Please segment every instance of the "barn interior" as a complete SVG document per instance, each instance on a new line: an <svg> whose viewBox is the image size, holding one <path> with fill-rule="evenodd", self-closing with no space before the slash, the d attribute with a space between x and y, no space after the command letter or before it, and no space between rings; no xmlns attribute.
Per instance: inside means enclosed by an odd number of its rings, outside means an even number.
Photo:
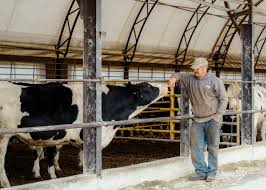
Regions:
<svg viewBox="0 0 266 190"><path fill-rule="evenodd" d="M112 84L120 85L122 80L157 80L166 83L174 72L191 72L190 65L195 57L204 57L208 59L211 70L224 81L241 81L241 72L242 54L240 34L237 25L248 23L248 1L230 0L230 7L226 6L223 0L184 0L102 0L101 11L101 29L100 33L102 50L101 58L102 62L102 77ZM22 81L32 83L43 83L45 79L68 79L73 81L83 79L83 67L84 33L83 20L80 8L81 0L11 0L7 1L0 1L0 81ZM122 167L162 159L180 156L180 120L163 121L146 124L137 124L125 126L119 130L110 145L103 150L103 169ZM41 162L42 179L34 179L31 172L33 161L32 150L26 145L13 138L9 145L6 158L6 169L12 185L18 185L45 180L49 179L45 160ZM254 80L264 83L266 76L266 54L265 47L266 35L265 8L266 4L265 0L254 0L253 5L253 26ZM169 88L169 94L142 112L137 118L150 118L164 116L172 116L182 114L178 103L181 93ZM77 160L78 150L71 146L64 146L59 160L64 172L57 175L63 177L81 174L83 169L77 167ZM226 148L241 144L240 127L240 119L238 114L235 119L225 122L226 132L222 132L220 148ZM228 12L233 14L234 22L230 17Z"/></svg>

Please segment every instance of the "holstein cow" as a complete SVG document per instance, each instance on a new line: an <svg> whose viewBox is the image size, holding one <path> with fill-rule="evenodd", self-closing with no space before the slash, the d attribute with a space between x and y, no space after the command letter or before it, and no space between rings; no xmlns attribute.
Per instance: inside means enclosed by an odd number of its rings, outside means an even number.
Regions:
<svg viewBox="0 0 266 190"><path fill-rule="evenodd" d="M237 83L233 83L228 87L227 92L228 97L229 101L229 109L236 109L237 107L238 104L241 111L241 105L240 94L241 90L239 84ZM254 109L258 110L259 109L266 109L266 89L263 87L259 85L255 85L254 88ZM254 131L257 132L255 133L260 132L260 136L262 141L265 141L266 137L266 113L255 113L254 116Z"/></svg>
<svg viewBox="0 0 266 190"><path fill-rule="evenodd" d="M0 88L1 92L0 97L0 114L1 128L18 128L64 124L79 123L83 122L83 84L60 84L56 83L38 84L24 84L26 83L17 84L6 82L0 82ZM124 120L132 118L151 104L167 94L168 89L166 84L154 84L148 83L130 84L123 86L102 86L103 91L102 96L102 117L103 121ZM71 144L75 146L80 147L82 143L82 129L68 129L66 130L57 130L44 132L40 132L16 134L16 137L25 143L35 147L42 146L47 147L47 151L53 152L48 160L53 160L53 155L56 145ZM9 139L12 135L0 135L0 181L2 186L10 186L4 167L5 163L5 156ZM108 126L102 128L102 148L106 147L111 141L119 127L117 126ZM50 175L56 172L52 162L50 162L48 168Z"/></svg>
<svg viewBox="0 0 266 190"><path fill-rule="evenodd" d="M234 133L236 132L236 128L234 127L232 127L232 123L235 122L236 122L236 115L224 115L223 118L223 122L227 122L225 123L227 124L223 123L223 125L221 127L221 133L224 133L221 136L221 142L232 142L233 139L231 135L227 135L227 134ZM230 85L228 84L224 84L226 89L227 90ZM228 110L229 108L229 104L228 104L226 109Z"/></svg>

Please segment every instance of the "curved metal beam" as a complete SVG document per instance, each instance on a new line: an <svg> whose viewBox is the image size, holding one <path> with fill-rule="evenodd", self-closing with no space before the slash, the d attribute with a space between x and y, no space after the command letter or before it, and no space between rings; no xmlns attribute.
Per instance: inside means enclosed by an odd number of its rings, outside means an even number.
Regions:
<svg viewBox="0 0 266 190"><path fill-rule="evenodd" d="M266 24L262 29L256 40L256 41L254 45L254 62L255 62L254 67L256 70L256 67L258 63L261 53L262 50L265 44L266 40Z"/></svg>
<svg viewBox="0 0 266 190"><path fill-rule="evenodd" d="M63 55L63 58L66 57L66 56L68 52L70 43L78 18L80 14L80 12L79 8L75 8L75 10L73 7L76 0L72 0L72 2L65 18L60 34L58 41L58 42L55 48L56 50L56 54L59 59L60 55ZM71 24L71 20L70 17L74 15L75 16L74 20ZM59 49L61 48L65 45L66 43L66 48L64 49ZM63 39L64 36L67 36L66 39Z"/></svg>
<svg viewBox="0 0 266 190"><path fill-rule="evenodd" d="M237 31L236 27L234 27L236 23L237 24L239 27L241 23L242 24L249 15L247 14L243 15L240 15L235 21L237 22L235 23L234 23L229 19L225 24L219 36L214 45L212 50L211 57L215 66L216 73L219 77L219 75L224 65L229 48L234 37ZM237 9L244 9L248 7L250 5L239 5ZM254 5L254 6L258 6L263 0L257 0L256 4L255 2Z"/></svg>
<svg viewBox="0 0 266 190"><path fill-rule="evenodd" d="M145 0L145 2L143 2L143 4L136 17L129 34L127 42L124 51L123 49L124 61L124 79L128 79L129 77L129 68L134 58L136 50L139 40L140 37L144 27L151 13L158 2L160 0L152 0L154 1L149 0ZM130 45L131 40L133 37L133 45ZM138 27L139 28L140 27L139 31L137 28ZM144 18L143 16L144 14Z"/></svg>
<svg viewBox="0 0 266 190"><path fill-rule="evenodd" d="M57 57L56 60L56 78L60 78L61 72L63 68L62 67L62 63L64 62L64 58L67 56L69 49L72 36L78 19L80 14L80 9L78 8L74 8L74 4L76 1L77 0L72 0L72 2L65 18L59 37L57 44L55 47L55 52ZM74 20L70 18L74 16Z"/></svg>
<svg viewBox="0 0 266 190"><path fill-rule="evenodd" d="M187 24L185 29L183 33L180 41L178 47L175 57L176 59L176 63L177 67L180 63L181 65L185 62L186 58L186 55L192 38L198 26L202 19L206 14L210 7L205 5L200 4L195 10L192 15ZM215 0L211 0L211 3L213 4L217 1ZM182 50L181 51L181 46L186 47ZM178 67L177 69L176 67L176 72L178 69Z"/></svg>

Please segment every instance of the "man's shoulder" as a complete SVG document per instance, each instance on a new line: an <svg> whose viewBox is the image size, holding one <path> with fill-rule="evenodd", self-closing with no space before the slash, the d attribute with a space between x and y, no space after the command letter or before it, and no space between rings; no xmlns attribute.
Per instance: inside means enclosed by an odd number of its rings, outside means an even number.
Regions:
<svg viewBox="0 0 266 190"><path fill-rule="evenodd" d="M223 82L223 80L215 75L214 73L211 73L210 76L212 80L219 82Z"/></svg>

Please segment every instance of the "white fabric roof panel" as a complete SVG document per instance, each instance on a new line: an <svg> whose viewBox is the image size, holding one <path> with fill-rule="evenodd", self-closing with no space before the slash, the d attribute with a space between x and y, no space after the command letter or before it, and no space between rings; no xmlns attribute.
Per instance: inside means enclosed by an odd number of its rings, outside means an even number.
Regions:
<svg viewBox="0 0 266 190"><path fill-rule="evenodd" d="M7 41L55 45L56 44L67 12L72 0L0 0L0 10L1 14L0 21L0 41ZM138 46L138 51L165 53L175 54L183 32L192 14L192 12L161 5L156 5L147 22L143 30ZM103 48L106 49L120 50L124 49L131 27L143 2L132 0L102 0L102 30L107 33L103 40ZM226 19L206 14L196 30L189 47L189 51L194 51L203 52L207 54L211 53L214 44L218 37ZM83 42L82 37L83 33L82 20L79 19L73 36L71 45L81 47ZM160 2L175 5L195 8L199 5L188 0L160 0ZM229 54L240 54L240 49L239 36L237 34L229 50ZM226 16L226 12L211 8L207 12ZM265 22L265 17L259 16L253 16L259 22ZM223 7L223 1L217 0L215 4ZM258 6L262 9L266 5L264 1ZM261 27L255 27L255 32L258 36L258 30ZM237 4L231 4L231 8L236 8ZM261 55L266 55L264 50Z"/></svg>

